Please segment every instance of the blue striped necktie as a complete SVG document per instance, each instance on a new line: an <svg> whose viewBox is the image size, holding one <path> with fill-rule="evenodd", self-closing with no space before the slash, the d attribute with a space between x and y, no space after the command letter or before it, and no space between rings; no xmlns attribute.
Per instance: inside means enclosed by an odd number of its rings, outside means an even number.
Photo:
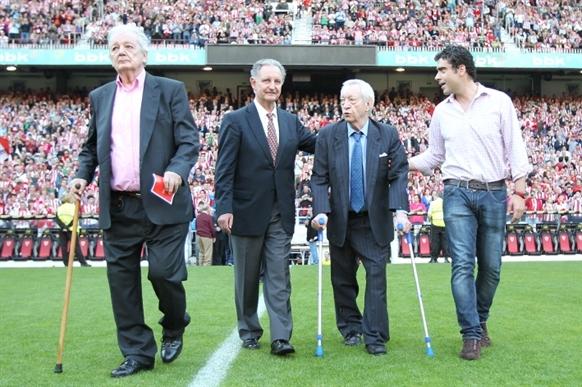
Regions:
<svg viewBox="0 0 582 387"><path fill-rule="evenodd" d="M354 132L352 135L355 141L352 152L350 171L351 169L350 178L350 207L355 212L360 212L364 206L364 186L363 165L363 161L361 140L362 132Z"/></svg>

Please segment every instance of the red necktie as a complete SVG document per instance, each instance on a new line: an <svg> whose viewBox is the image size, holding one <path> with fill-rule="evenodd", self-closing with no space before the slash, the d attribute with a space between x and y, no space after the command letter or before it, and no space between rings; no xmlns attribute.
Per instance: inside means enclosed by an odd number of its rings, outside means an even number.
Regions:
<svg viewBox="0 0 582 387"><path fill-rule="evenodd" d="M267 125L267 139L274 164L276 159L277 154L278 144L273 118L274 114L272 113L267 113L268 122Z"/></svg>

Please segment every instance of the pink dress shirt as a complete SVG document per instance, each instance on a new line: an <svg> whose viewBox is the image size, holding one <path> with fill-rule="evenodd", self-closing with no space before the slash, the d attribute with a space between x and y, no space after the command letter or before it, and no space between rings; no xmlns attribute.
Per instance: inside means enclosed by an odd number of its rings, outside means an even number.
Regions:
<svg viewBox="0 0 582 387"><path fill-rule="evenodd" d="M526 150L516 112L511 99L504 93L478 84L478 91L466 112L452 95L440 103L435 109L429 129L429 147L425 152L411 159L417 169L426 175L430 175L435 167L442 165L443 179L476 180L483 182L494 182L511 177L513 181L527 175L532 169L527 157Z"/></svg>
<svg viewBox="0 0 582 387"><path fill-rule="evenodd" d="M116 81L117 85L116 93L113 107L111 135L111 158L112 170L111 189L117 191L129 191L136 192L140 191L140 178L139 174L140 160L140 119L145 77L146 73L144 69L132 85L128 86L123 84L118 76Z"/></svg>

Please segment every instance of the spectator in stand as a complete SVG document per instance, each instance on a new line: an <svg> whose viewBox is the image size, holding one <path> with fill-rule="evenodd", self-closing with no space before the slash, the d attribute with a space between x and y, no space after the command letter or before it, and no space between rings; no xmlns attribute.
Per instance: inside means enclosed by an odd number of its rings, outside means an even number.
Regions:
<svg viewBox="0 0 582 387"><path fill-rule="evenodd" d="M213 246L215 239L214 221L210 213L210 208L205 204L199 204L198 213L196 217L196 242L198 246L198 266L208 266L212 265L213 250Z"/></svg>
<svg viewBox="0 0 582 387"><path fill-rule="evenodd" d="M425 217L427 210L426 206L422 202L419 194L412 194L412 200L409 205L410 208L409 213L409 221L414 225L422 225L425 221Z"/></svg>

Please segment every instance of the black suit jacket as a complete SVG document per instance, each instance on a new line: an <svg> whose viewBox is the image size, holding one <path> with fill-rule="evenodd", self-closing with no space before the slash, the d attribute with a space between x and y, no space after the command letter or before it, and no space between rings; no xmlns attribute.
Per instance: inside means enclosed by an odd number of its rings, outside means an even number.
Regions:
<svg viewBox="0 0 582 387"><path fill-rule="evenodd" d="M189 222L193 215L192 200L188 183L188 176L198 157L199 146L198 135L189 106L184 84L178 81L146 74L142 101L140 123L140 187L144 208L150 221L155 224L162 225ZM99 169L99 197L100 205L99 224L102 229L108 229L111 224L109 209L111 198L111 161L110 157L112 116L113 107L117 85L114 81L98 88L90 93L91 113L88 137L79 155L79 167L76 177L92 182L97 165ZM176 193L172 205L168 204L152 194L150 190L152 186L154 173L163 176L167 170L182 176L182 185Z"/></svg>
<svg viewBox="0 0 582 387"><path fill-rule="evenodd" d="M366 201L372 233L377 243L382 246L389 244L394 238L392 211L397 209L408 210L407 184L408 180L408 163L404 149L395 128L389 125L379 123L370 119L368 129L366 152ZM328 239L336 246L343 246L346 238L348 221L349 201L349 151L347 123L343 120L337 123L329 125L320 130L318 137L311 186L314 200L313 207L313 215L324 213L328 214Z"/></svg>
<svg viewBox="0 0 582 387"><path fill-rule="evenodd" d="M255 103L253 102L247 106L225 115L221 125L215 183L217 216L227 213L232 213L234 217L232 234L243 236L257 236L265 233L270 219L274 204L277 203L282 219L283 228L291 235L294 231L295 207L294 167L297 150L314 153L316 137L302 125L296 116L278 108L277 113L279 129L279 145L275 164L273 164L266 137Z"/></svg>

